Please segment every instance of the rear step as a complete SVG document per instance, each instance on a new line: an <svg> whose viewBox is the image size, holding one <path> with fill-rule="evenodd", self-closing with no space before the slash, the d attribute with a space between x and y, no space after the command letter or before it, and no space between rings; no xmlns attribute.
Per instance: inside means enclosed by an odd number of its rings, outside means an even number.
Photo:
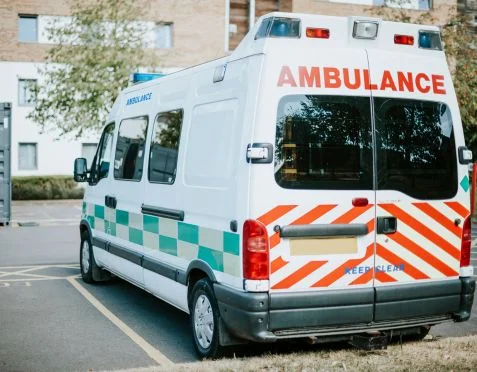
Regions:
<svg viewBox="0 0 477 372"><path fill-rule="evenodd" d="M382 350L386 349L389 341L389 335L378 331L374 332L369 332L356 335L353 335L351 340L349 342L350 344L358 349L371 351L372 350Z"/></svg>

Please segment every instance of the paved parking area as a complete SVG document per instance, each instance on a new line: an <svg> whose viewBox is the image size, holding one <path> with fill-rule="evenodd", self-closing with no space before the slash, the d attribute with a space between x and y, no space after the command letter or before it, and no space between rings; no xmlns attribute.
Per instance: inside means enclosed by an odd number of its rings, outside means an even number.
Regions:
<svg viewBox="0 0 477 372"><path fill-rule="evenodd" d="M55 200L53 201L12 201L12 218L11 225L14 226L23 225L27 226L32 225L53 226L58 225L62 226L71 225L77 225L80 221L82 200Z"/></svg>
<svg viewBox="0 0 477 372"><path fill-rule="evenodd" d="M15 216L17 221L35 220L40 226L26 227L15 224L7 228L0 228L0 367L0 371L20 371L121 370L131 368L146 369L157 367L167 369L171 365L193 362L197 360L193 347L187 315L149 294L119 279L93 285L84 284L79 277L78 256L79 240L78 225L81 201L70 201L44 207L40 202L29 208L45 210L43 215L30 215L27 206L17 206L17 211L24 208L23 213ZM311 346L300 343L246 346L236 349L236 356L247 356L298 351L330 346L315 345ZM470 321L458 324L448 323L434 327L430 334L444 337L477 334L477 301ZM477 229L473 229L472 263L477 267ZM72 213L63 221L59 218L64 213Z"/></svg>
<svg viewBox="0 0 477 372"><path fill-rule="evenodd" d="M196 361L190 337L187 315L141 290L119 279L96 285L86 285L78 277L79 267L75 265L38 265L15 267L0 267L0 327L2 336L0 340L0 371L105 370L159 366Z"/></svg>

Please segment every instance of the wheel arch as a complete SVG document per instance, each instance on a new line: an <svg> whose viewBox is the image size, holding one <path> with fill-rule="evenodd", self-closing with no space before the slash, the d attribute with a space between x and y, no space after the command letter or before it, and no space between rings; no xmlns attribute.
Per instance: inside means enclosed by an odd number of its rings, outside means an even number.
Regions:
<svg viewBox="0 0 477 372"><path fill-rule="evenodd" d="M87 231L90 238L92 238L92 233L91 228L88 221L86 219L82 219L79 226L80 231L80 235L84 233L83 232Z"/></svg>
<svg viewBox="0 0 477 372"><path fill-rule="evenodd" d="M207 278L213 283L217 282L215 275L211 267L205 262L201 260L193 260L189 265L186 271L187 295L187 299L189 310L191 305L192 299L192 290L196 282L203 278Z"/></svg>

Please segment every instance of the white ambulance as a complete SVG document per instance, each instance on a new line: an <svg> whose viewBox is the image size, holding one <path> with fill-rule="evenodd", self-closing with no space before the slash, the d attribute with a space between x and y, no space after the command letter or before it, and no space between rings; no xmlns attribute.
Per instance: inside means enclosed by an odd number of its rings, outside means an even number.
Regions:
<svg viewBox="0 0 477 372"><path fill-rule="evenodd" d="M75 161L75 179L88 182L82 210L80 260L83 280L91 282L107 279L109 272L138 286L189 314L195 349L201 357L216 357L224 346L244 342L273 342L297 337L313 340L356 340L364 334L425 336L431 326L448 320L463 321L470 317L475 285L470 258L470 212L468 167L473 155L466 149L456 97L437 27L389 22L367 17L336 17L275 12L262 17L230 56L126 88L118 97L103 132L95 158L88 169L83 158Z"/></svg>

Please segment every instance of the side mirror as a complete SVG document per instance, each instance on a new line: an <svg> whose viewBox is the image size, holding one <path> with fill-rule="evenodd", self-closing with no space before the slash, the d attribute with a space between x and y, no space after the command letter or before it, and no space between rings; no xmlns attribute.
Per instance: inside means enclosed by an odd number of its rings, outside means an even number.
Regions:
<svg viewBox="0 0 477 372"><path fill-rule="evenodd" d="M74 180L77 182L85 182L87 179L87 160L84 158L76 158L74 164Z"/></svg>

